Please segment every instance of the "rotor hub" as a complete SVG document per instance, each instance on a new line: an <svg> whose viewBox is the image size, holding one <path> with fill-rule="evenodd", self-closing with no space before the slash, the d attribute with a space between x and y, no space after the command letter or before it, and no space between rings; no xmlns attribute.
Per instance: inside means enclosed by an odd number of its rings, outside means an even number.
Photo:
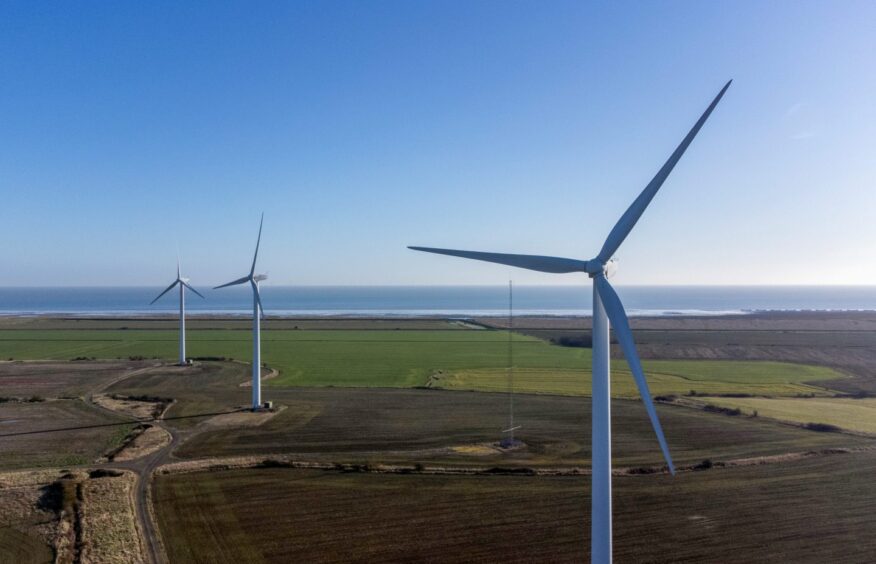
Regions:
<svg viewBox="0 0 876 564"><path fill-rule="evenodd" d="M586 271L590 278L594 278L598 276L604 276L607 278L612 277L615 273L617 269L617 260L613 258L604 263L598 259L594 259L587 261Z"/></svg>

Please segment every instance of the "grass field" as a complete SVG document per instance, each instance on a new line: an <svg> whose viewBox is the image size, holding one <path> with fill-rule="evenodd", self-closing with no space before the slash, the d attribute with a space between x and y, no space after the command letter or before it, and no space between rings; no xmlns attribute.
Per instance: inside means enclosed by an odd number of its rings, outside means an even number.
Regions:
<svg viewBox="0 0 876 564"><path fill-rule="evenodd" d="M588 478L350 474L282 469L250 469L158 477L154 493L160 524L172 562L301 561L313 562L378 561L506 562L586 562L589 543L589 482ZM810 458L792 463L713 470L682 475L615 478L614 558L618 562L868 562L876 549L876 515L872 512L871 478L876 466L876 453L860 453Z"/></svg>
<svg viewBox="0 0 876 564"><path fill-rule="evenodd" d="M876 399L870 398L861 399L839 398L708 398L703 401L725 407L740 408L746 415L756 411L760 416L804 424L812 422L829 424L844 429L863 433L876 434Z"/></svg>
<svg viewBox="0 0 876 564"><path fill-rule="evenodd" d="M508 351L507 333L492 331L442 330L350 330L279 330L263 332L263 360L281 372L279 377L268 382L266 386L357 386L408 387L432 384L457 389L502 390ZM712 393L746 392L755 394L790 395L823 391L803 385L805 381L841 378L839 373L829 368L780 363L723 361L645 361L645 367L652 379L655 394L686 393L692 389ZM177 349L176 331L154 330L4 330L0 332L0 358L66 360L79 356L103 358L153 357L173 359ZM567 394L589 394L590 349L557 347L532 337L515 335L514 361L521 390ZM188 332L188 349L190 356L224 356L247 361L251 354L251 333L243 330L193 330ZM635 396L630 378L623 375L625 363L614 361L619 377L614 390L617 396Z"/></svg>
<svg viewBox="0 0 876 564"><path fill-rule="evenodd" d="M692 391L709 394L744 393L755 395L769 395L826 394L826 389L803 383L821 379L838 378L842 376L830 368L776 362L728 361L695 361L652 360L643 362L652 395L688 393ZM591 382L590 371L544 368L514 368L514 390L525 393L550 393L570 395L589 394ZM449 389L466 390L505 391L508 387L507 368L489 369L463 369L433 378L435 386ZM612 393L615 397L638 397L638 390L625 362L613 360Z"/></svg>

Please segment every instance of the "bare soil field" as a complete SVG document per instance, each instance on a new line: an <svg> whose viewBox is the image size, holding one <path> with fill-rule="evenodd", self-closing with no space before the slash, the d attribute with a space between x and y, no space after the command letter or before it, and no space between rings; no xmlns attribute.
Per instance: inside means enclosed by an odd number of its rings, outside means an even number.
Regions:
<svg viewBox="0 0 876 564"><path fill-rule="evenodd" d="M144 362L118 361L79 361L73 362L35 361L21 362L0 362L0 396L27 398L37 396L42 398L79 397L101 384L123 376L129 372L149 365Z"/></svg>
<svg viewBox="0 0 876 564"><path fill-rule="evenodd" d="M125 418L89 406L81 400L52 400L38 403L5 402L0 404L0 469L6 470L23 468L72 466L91 463L120 443L132 428Z"/></svg>
<svg viewBox="0 0 876 564"><path fill-rule="evenodd" d="M589 556L589 478L584 477L400 475L264 468L158 476L154 493L158 518L172 560L193 562L288 561L327 562L372 561L479 562L582 562ZM615 479L615 558L617 562L866 562L876 550L876 515L872 511L870 484L876 465L876 453L864 452L833 457L815 457L768 465L715 469L672 476L623 476Z"/></svg>
<svg viewBox="0 0 876 564"><path fill-rule="evenodd" d="M527 446L514 452L470 453L469 446L497 443L507 422L508 396L502 393L457 392L423 389L344 388L265 388L264 397L273 401L282 411L263 417L238 411L249 402L249 392L238 384L247 377L248 367L242 364L205 362L189 368L166 367L152 370L111 386L106 392L132 396L161 394L176 399L165 415L165 425L194 435L174 452L182 458L291 454L310 460L371 463L400 461L449 464L486 463L522 466L589 466L590 403L588 398L522 394L515 399L515 422L524 426L518 434ZM722 459L775 454L800 450L862 446L867 439L842 434L813 432L751 417L731 417L678 406L660 405L658 409L674 456L679 463L697 463L706 458ZM616 459L619 465L648 465L663 464L641 402L617 400L614 405ZM224 424L241 417L258 419L259 426Z"/></svg>
<svg viewBox="0 0 876 564"><path fill-rule="evenodd" d="M773 331L876 331L876 312L871 311L857 312L804 312L765 312L740 315L632 317L630 321L632 329L651 330L680 331L688 330L699 331L725 330L734 331L742 330ZM591 318L578 316L558 317L518 316L513 319L514 329L578 329L591 327ZM472 320L487 327L506 328L508 323L507 316L475 318Z"/></svg>

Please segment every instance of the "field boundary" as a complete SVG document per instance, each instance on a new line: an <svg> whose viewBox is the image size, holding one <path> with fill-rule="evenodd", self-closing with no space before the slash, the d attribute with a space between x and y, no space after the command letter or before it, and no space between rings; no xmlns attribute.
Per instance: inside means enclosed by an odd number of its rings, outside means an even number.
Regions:
<svg viewBox="0 0 876 564"><path fill-rule="evenodd" d="M554 476L588 476L592 473L590 468L584 467L554 468L534 468L518 466L444 466L422 465L337 463L302 460L293 454L267 454L263 455L211 458L167 463L156 468L152 476L158 476L259 468L285 468L305 470L316 470L341 473L352 473L482 476L502 475L539 477ZM793 462L810 458L876 451L876 446L850 448L831 448L815 450L789 452L780 454L712 461L708 459L696 464L690 464L676 467L676 473L688 473L716 469L766 465ZM639 466L617 467L612 470L612 476L670 475L666 465L656 466Z"/></svg>

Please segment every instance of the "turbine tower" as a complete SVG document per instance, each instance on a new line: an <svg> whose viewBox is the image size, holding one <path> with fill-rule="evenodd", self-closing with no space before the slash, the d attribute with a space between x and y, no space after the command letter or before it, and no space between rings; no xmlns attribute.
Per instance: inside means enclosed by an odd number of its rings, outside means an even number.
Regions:
<svg viewBox="0 0 876 564"><path fill-rule="evenodd" d="M633 375L670 472L674 475L675 471L634 343L628 319L619 297L608 281L616 266L613 256L635 225L655 195L732 83L731 79L721 90L663 166L621 217L609 234L597 256L587 261L558 257L480 252L420 247L408 247L415 250L473 259L550 273L586 273L593 281L592 406L592 479L591 562L596 563L610 563L612 558L610 373L609 364L609 323L614 326L616 335Z"/></svg>
<svg viewBox="0 0 876 564"><path fill-rule="evenodd" d="M179 365L186 365L185 334L185 288L187 288L203 299L205 297L188 284L189 279L181 277L179 258L177 261L177 276L175 281L149 304L152 305L168 292L179 284Z"/></svg>
<svg viewBox="0 0 876 564"><path fill-rule="evenodd" d="M260 298L259 283L267 278L267 274L255 274L256 263L259 249L264 214L262 212L256 247L250 271L248 275L234 281L215 287L217 289L249 283L253 292L253 342L252 375L252 409L256 410L261 406L260 373L261 366L260 355L260 318L264 315Z"/></svg>

